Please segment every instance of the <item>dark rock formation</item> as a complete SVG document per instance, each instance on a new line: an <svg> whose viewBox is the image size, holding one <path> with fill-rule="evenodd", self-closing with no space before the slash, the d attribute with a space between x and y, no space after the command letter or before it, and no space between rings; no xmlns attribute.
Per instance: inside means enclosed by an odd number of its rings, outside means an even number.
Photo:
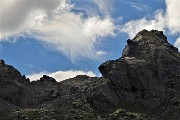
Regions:
<svg viewBox="0 0 180 120"><path fill-rule="evenodd" d="M52 119L57 120L132 120L180 120L180 54L177 48L168 43L166 36L160 31L153 30L151 31L143 30L136 35L132 40L127 40L127 44L123 50L122 57L116 60L111 60L100 65L99 69L103 76L104 77L91 77L84 75L79 75L73 78L68 79L58 83L54 78L45 75L41 78L39 80L30 82L26 77L21 75L20 72L10 65L6 65L4 61L0 59L0 120L52 120Z"/></svg>
<svg viewBox="0 0 180 120"><path fill-rule="evenodd" d="M120 59L108 61L102 64L99 68L100 71L105 78L109 79L116 88L119 97L135 102L139 105L145 107L151 108L155 108L162 104L169 98L173 96L180 97L180 53L178 53L178 49L173 46L167 42L167 38L164 35L162 31L158 31L154 30L151 31L143 30L136 35L132 40L128 40L125 48Z"/></svg>

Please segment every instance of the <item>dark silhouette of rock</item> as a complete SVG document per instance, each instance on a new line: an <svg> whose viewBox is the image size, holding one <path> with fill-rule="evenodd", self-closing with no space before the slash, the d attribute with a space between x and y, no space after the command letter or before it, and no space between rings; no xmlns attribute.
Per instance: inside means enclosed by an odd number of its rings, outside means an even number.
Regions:
<svg viewBox="0 0 180 120"><path fill-rule="evenodd" d="M110 60L99 66L99 69L103 76L104 77L91 77L84 75L78 75L73 78L58 82L53 78L46 75L43 75L39 80L30 82L29 79L21 75L20 72L10 65L5 64L4 60L0 60L0 120L46 120L50 120L54 119L61 120L133 120L179 120L180 116L180 54L177 48L170 44L162 31L152 30L151 31L141 30L132 40L128 39L126 45L120 58L116 60Z"/></svg>

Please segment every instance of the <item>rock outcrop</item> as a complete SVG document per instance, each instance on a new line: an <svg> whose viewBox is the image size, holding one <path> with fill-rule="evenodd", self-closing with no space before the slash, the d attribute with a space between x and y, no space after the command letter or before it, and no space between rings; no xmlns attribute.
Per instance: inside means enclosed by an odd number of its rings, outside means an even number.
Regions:
<svg viewBox="0 0 180 120"><path fill-rule="evenodd" d="M151 31L143 30L136 35L132 40L127 40L127 44L122 53L122 57L116 60L107 61L100 66L99 69L103 76L111 81L117 91L118 97L135 102L139 105L145 107L152 108L156 108L162 104L168 99L174 96L180 97L180 54L177 48L168 43L166 36L164 35L162 31L153 30Z"/></svg>
<svg viewBox="0 0 180 120"><path fill-rule="evenodd" d="M180 54L177 48L170 44L162 31L152 30L153 31L142 30L131 40L127 40L127 44L124 49L121 57L116 60L109 60L98 67L103 76L101 77L91 77L84 75L79 75L73 78L58 82L53 78L45 75L41 78L39 80L30 82L29 79L21 75L20 72L10 65L6 65L4 61L0 59L0 120L52 120L121 120L165 120L180 120Z"/></svg>

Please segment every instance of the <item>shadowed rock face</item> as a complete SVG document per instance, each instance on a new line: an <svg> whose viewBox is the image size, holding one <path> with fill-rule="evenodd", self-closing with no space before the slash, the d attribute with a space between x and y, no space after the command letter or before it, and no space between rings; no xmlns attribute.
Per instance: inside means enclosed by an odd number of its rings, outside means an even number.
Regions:
<svg viewBox="0 0 180 120"><path fill-rule="evenodd" d="M111 60L104 63L99 67L100 71L105 78L110 80L117 90L118 92L118 96L134 102L144 107L156 108L157 107L164 102L169 98L173 96L178 96L179 98L180 92L180 53L178 53L178 49L173 46L167 42L167 38L165 36L162 31L158 31L154 30L151 31L143 30L136 35L132 40L127 40L127 44L122 53L122 57L116 60Z"/></svg>
<svg viewBox="0 0 180 120"><path fill-rule="evenodd" d="M25 82L27 81L24 76L21 76L20 72L16 70L13 66L8 65L7 66L3 60L0 60L0 97L11 103L16 104L17 104L20 97L20 95L22 91L21 86L20 87L17 83L17 81L21 81Z"/></svg>
<svg viewBox="0 0 180 120"><path fill-rule="evenodd" d="M41 78L39 80L30 82L26 77L21 75L20 72L10 65L6 65L4 61L0 59L0 119L7 120L40 120L45 119L49 120L53 119L62 120L120 120L131 120L129 119L138 120L179 120L180 116L180 54L174 46L168 43L166 36L165 36L162 31L151 30L153 31L142 30L131 40L127 40L127 44L124 49L122 55L119 59L108 61L99 66L99 69L103 76L104 77L91 77L84 75L79 75L73 78L58 82L53 78L45 75Z"/></svg>

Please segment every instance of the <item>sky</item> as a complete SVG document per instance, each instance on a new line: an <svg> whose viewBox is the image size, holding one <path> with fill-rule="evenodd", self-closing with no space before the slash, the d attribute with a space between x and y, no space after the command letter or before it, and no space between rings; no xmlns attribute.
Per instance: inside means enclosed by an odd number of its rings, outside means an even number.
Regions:
<svg viewBox="0 0 180 120"><path fill-rule="evenodd" d="M55 78L57 81L61 81L65 79L74 77L80 74L91 76L102 76L98 70L99 65L106 61L120 58L127 39L132 39L136 34L138 32L144 29L150 30L154 29L164 31L164 34L168 37L168 41L180 50L180 15L178 11L180 4L180 0L0 0L0 59L4 59L6 63L12 65L21 72L22 75L26 75L31 80L37 80L45 74Z"/></svg>

